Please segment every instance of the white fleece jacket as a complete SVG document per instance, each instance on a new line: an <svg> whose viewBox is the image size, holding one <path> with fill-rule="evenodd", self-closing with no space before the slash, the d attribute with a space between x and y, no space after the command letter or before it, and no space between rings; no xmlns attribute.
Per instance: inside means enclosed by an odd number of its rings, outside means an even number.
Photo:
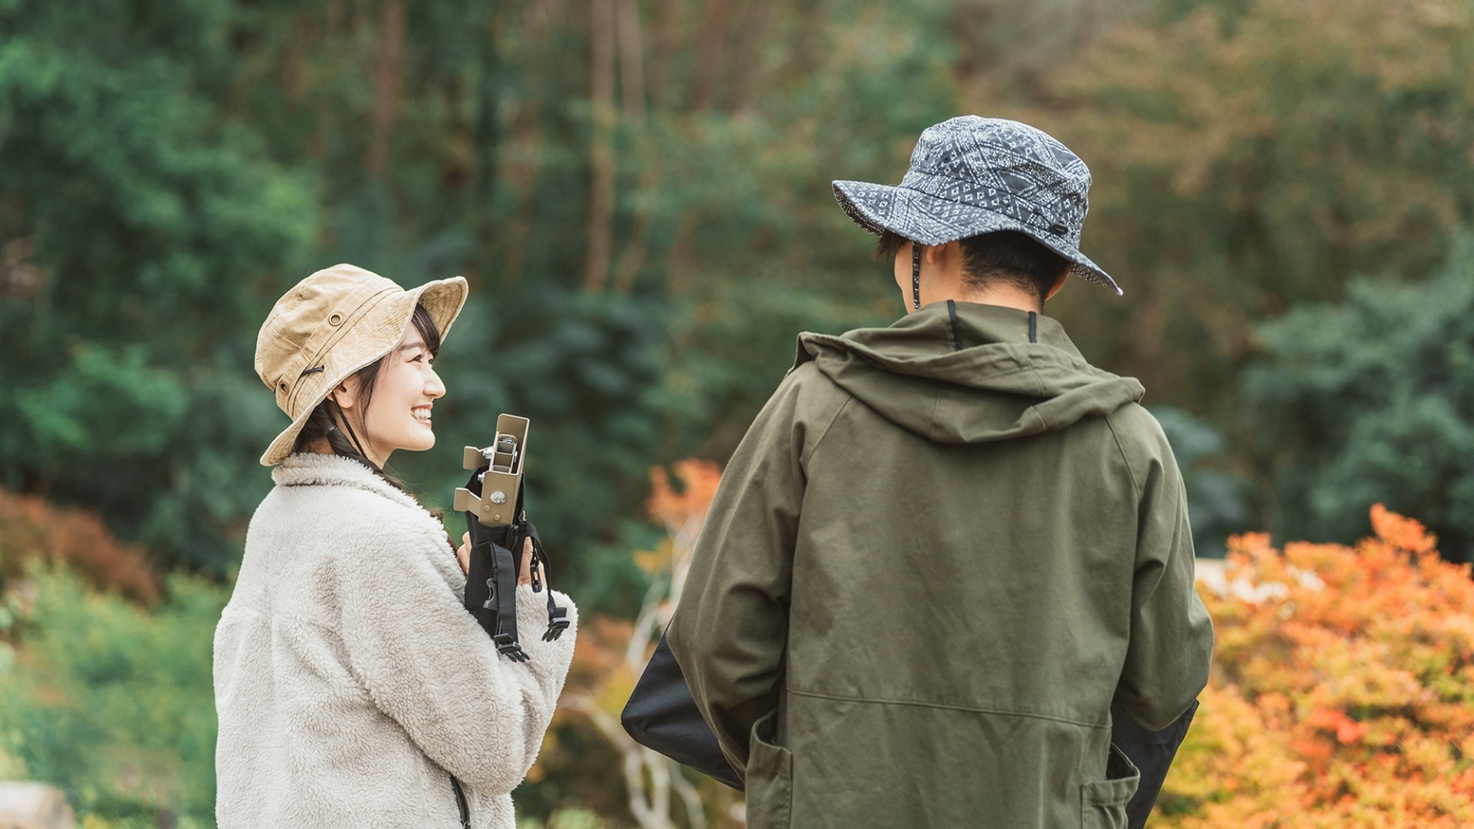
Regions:
<svg viewBox="0 0 1474 829"><path fill-rule="evenodd" d="M457 829L460 825L450 777L455 774L467 792L473 827L514 829L511 793L534 762L569 668L576 632L577 611L565 595L555 594L575 623L556 641L540 640L547 623L545 596L518 587L518 632L530 660L520 665L498 655L488 636L462 606L464 580L440 523L413 500L356 462L329 455L293 455L272 472L277 485L258 508L249 526L242 569L214 637L214 690L220 729L216 753L219 827L403 827L407 829Z"/></svg>

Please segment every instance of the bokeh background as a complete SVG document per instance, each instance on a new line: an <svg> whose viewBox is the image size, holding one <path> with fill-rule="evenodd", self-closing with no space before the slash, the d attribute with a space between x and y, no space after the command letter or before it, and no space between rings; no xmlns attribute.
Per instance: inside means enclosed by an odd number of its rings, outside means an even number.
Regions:
<svg viewBox="0 0 1474 829"><path fill-rule="evenodd" d="M669 600L684 525L652 500L651 467L727 456L792 360L796 333L888 324L903 311L888 265L832 201L832 178L898 182L919 131L963 112L1015 118L1048 130L1087 160L1096 178L1082 248L1126 289L1121 299L1078 280L1048 306L1096 365L1140 378L1186 473L1199 555L1222 556L1235 532L1348 544L1366 535L1372 503L1423 520L1448 562L1474 559L1474 6L1464 0L803 0L319 0L0 0L0 659L0 776L57 783L89 825L211 826L214 730L208 647L252 511L271 483L257 456L286 421L251 368L255 334L275 298L312 270L346 260L408 284L462 273L473 293L437 364L451 393L437 408L438 448L390 463L428 505L448 507L463 445L488 443L499 411L531 417L529 507L554 553L558 579L593 620L581 649L590 684L613 669L596 648L623 655ZM618 684L561 721L518 806L530 826L659 826L626 789L621 749L591 711L617 708ZM693 777L672 798L698 797L717 825L741 812L730 796ZM667 804L673 825L696 826L689 810Z"/></svg>

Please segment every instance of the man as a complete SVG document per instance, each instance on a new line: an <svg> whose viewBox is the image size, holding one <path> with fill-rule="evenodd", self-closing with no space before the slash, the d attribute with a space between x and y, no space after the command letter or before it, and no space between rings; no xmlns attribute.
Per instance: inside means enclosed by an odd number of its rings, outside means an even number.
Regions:
<svg viewBox="0 0 1474 829"><path fill-rule="evenodd" d="M1073 274L1120 293L1113 279L1078 250L1090 179L1085 163L1052 137L1022 123L968 116L925 130L899 187L837 180L833 189L846 214L881 239L878 253L894 257L897 284L912 312L888 328L800 336L798 360L734 453L713 503L667 638L698 704L734 768L744 773L752 827L1124 827L1138 772L1111 744L1111 703L1148 730L1164 729L1188 709L1207 680L1213 632L1193 584L1193 552L1182 480L1160 426L1139 403L1141 384L1091 367L1041 307Z"/></svg>

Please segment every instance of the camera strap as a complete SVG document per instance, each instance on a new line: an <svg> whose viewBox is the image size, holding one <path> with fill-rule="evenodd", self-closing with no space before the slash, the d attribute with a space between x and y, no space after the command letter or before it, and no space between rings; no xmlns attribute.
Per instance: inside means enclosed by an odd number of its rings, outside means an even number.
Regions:
<svg viewBox="0 0 1474 829"><path fill-rule="evenodd" d="M552 594L549 558L542 544L536 528L531 522L524 522L528 537L532 538L533 550L530 566L531 587L534 593L542 591L545 582L548 586L547 595L547 603L549 624L542 637L543 641L552 641L560 637L563 631L570 627L570 622L567 616L567 609L557 604Z"/></svg>

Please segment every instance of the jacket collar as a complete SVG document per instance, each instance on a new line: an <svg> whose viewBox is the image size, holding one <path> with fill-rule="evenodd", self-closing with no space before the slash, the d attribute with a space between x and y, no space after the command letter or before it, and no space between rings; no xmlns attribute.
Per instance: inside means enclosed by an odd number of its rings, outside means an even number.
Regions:
<svg viewBox="0 0 1474 829"><path fill-rule="evenodd" d="M311 453L292 454L273 469L272 477L276 484L284 487L307 486L348 486L365 490L419 511L425 511L424 507L407 493L396 488L383 478L359 462L336 455Z"/></svg>

